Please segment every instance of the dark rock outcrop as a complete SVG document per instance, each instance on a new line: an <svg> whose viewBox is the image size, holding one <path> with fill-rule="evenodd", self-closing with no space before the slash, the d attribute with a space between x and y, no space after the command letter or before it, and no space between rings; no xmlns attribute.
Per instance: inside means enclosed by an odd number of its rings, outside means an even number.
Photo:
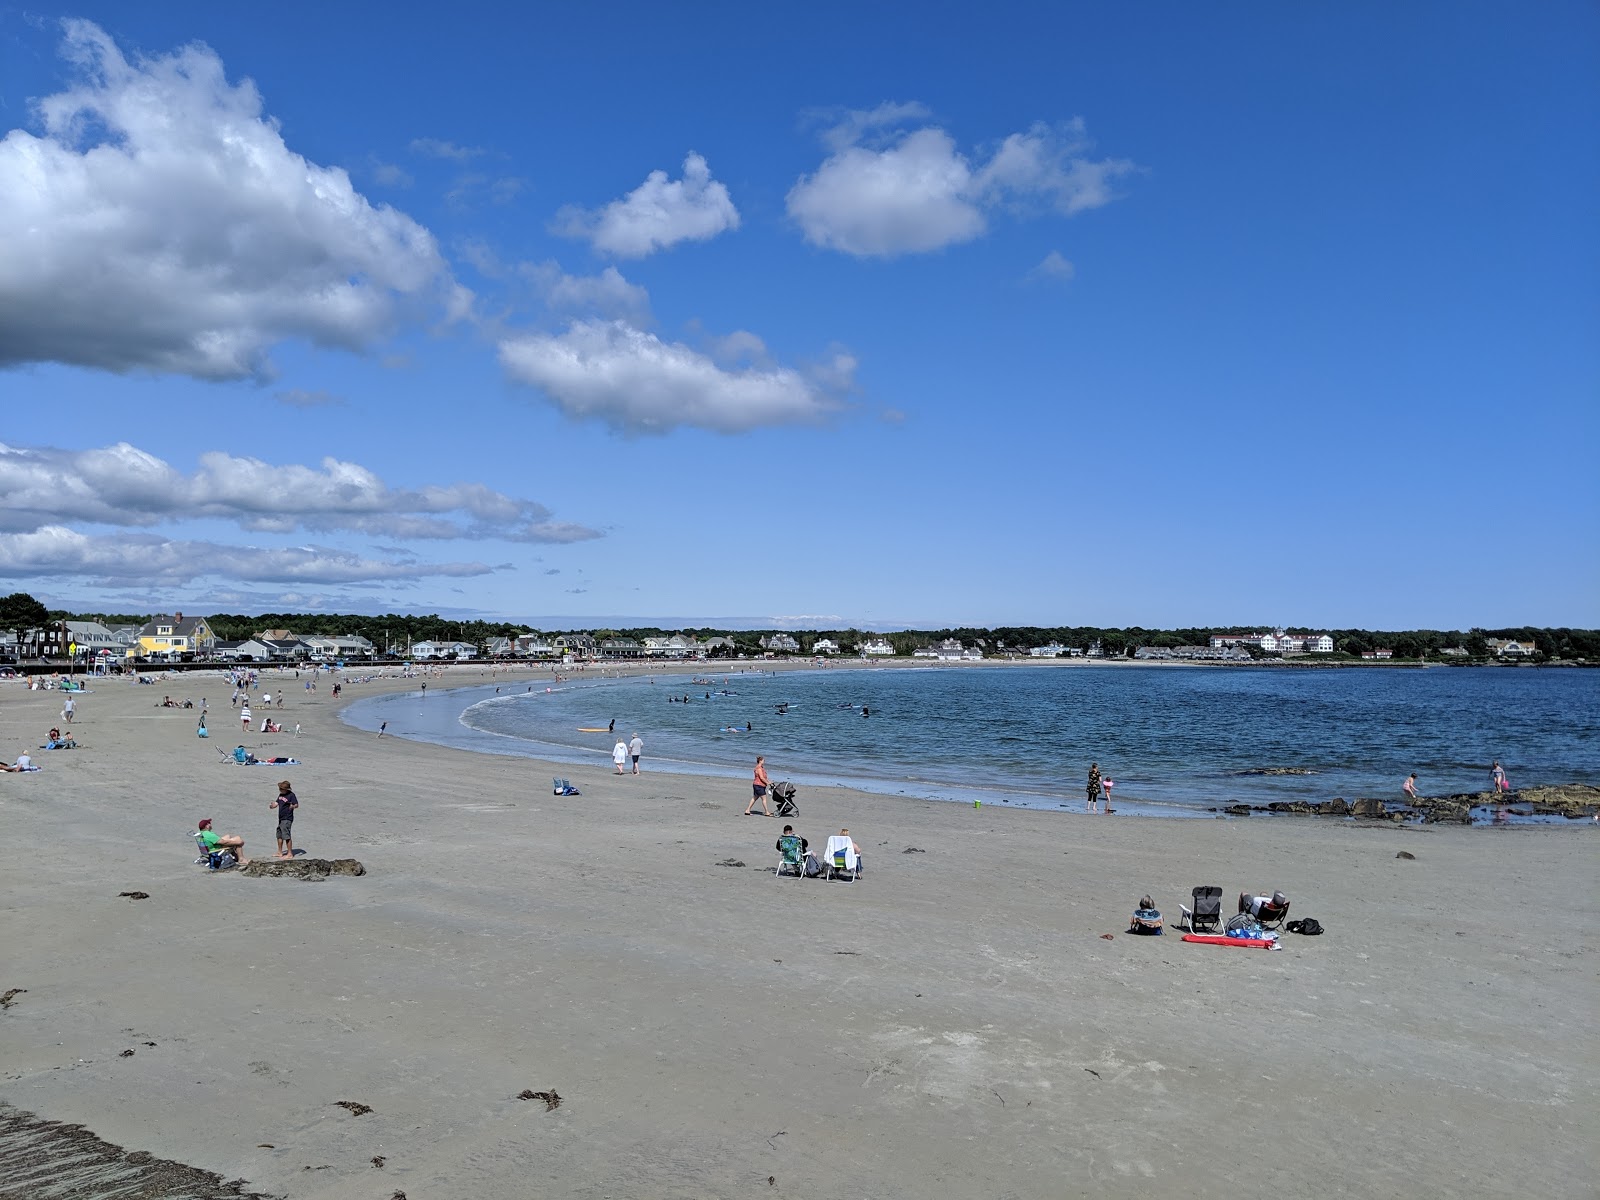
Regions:
<svg viewBox="0 0 1600 1200"><path fill-rule="evenodd" d="M285 877L306 880L324 880L333 875L360 876L367 874L363 864L354 859L338 859L297 858L293 859L256 859L240 872L250 878L273 877Z"/></svg>

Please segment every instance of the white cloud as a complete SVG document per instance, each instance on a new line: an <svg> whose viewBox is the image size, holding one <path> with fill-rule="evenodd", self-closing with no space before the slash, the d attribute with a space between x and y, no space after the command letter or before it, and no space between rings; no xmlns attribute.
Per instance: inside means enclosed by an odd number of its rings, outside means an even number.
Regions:
<svg viewBox="0 0 1600 1200"><path fill-rule="evenodd" d="M198 471L186 476L166 462L124 442L102 449L81 451L0 447L0 528L28 532L65 521L143 528L177 520L209 518L231 521L248 530L286 534L298 531L349 531L407 539L497 539L521 542L572 542L601 536L587 527L553 520L549 510L537 502L510 497L477 483L395 490L365 467L329 457L318 467L282 465L215 452L201 455Z"/></svg>
<svg viewBox="0 0 1600 1200"><path fill-rule="evenodd" d="M463 146L444 140L432 138L416 138L410 142L409 147L412 152L425 156L457 162L466 162L483 154L483 149L475 147Z"/></svg>
<svg viewBox="0 0 1600 1200"><path fill-rule="evenodd" d="M317 546L277 547L229 546L210 542L171 540L153 535L89 536L57 524L26 533L0 534L0 577L79 577L92 586L108 587L134 583L176 585L207 577L222 577L254 583L342 584L379 580L388 581L436 577L467 577L488 574L494 569L478 562L429 564L375 560L344 550Z"/></svg>
<svg viewBox="0 0 1600 1200"><path fill-rule="evenodd" d="M562 235L587 239L599 251L621 258L639 258L686 240L708 240L725 231L739 228L740 217L724 184L713 180L706 159L692 151L683 162L683 178L672 182L663 170L652 171L644 183L624 197L594 211L568 207L557 214L552 230Z"/></svg>
<svg viewBox="0 0 1600 1200"><path fill-rule="evenodd" d="M289 149L250 80L229 84L219 57L204 45L192 44L167 55L128 61L102 29L86 21L65 21L65 54L77 70L72 86L34 105L42 136L14 128L0 142L0 366L50 360L116 371L147 370L218 379L268 375L267 348L289 337L359 351L392 328L402 300L428 297L449 278L431 233L402 213L365 200L342 169L317 166Z"/></svg>
<svg viewBox="0 0 1600 1200"><path fill-rule="evenodd" d="M409 188L414 184L414 178L406 171L397 165L374 159L371 170L374 180L381 185L390 187Z"/></svg>
<svg viewBox="0 0 1600 1200"><path fill-rule="evenodd" d="M277 392L275 398L281 403L287 406L304 409L323 407L343 406L346 402L344 398L324 390L312 390L295 388Z"/></svg>
<svg viewBox="0 0 1600 1200"><path fill-rule="evenodd" d="M846 355L837 354L821 369L803 373L795 368L765 365L727 369L710 356L681 343L668 342L623 321L574 321L562 334L526 333L505 338L499 345L500 360L511 378L540 389L556 406L574 418L599 420L618 430L635 433L661 433L682 425L730 433L766 426L818 422L839 407L838 395L855 365Z"/></svg>
<svg viewBox="0 0 1600 1200"><path fill-rule="evenodd" d="M1069 282L1075 275L1075 266L1056 250L1050 250L1041 261L1032 268L1028 274L1029 280L1044 281Z"/></svg>
<svg viewBox="0 0 1600 1200"><path fill-rule="evenodd" d="M638 325L649 318L650 307L649 295L644 287L630 282L614 267L609 266L595 276L574 276L566 274L553 260L538 264L528 264L522 268L524 275L534 283L548 307L555 311L570 314L597 314L610 317L623 317Z"/></svg>
<svg viewBox="0 0 1600 1200"><path fill-rule="evenodd" d="M869 112L852 113L823 136L832 152L812 175L800 177L787 196L788 213L811 243L859 256L886 257L925 252L976 239L987 232L989 213L1001 208L1024 214L1045 206L1067 216L1112 201L1112 181L1135 170L1127 160L1091 160L1081 120L1056 128L1041 124L1006 137L986 161L975 162L960 151L948 133L935 126L877 134L924 112L916 105L885 105Z"/></svg>

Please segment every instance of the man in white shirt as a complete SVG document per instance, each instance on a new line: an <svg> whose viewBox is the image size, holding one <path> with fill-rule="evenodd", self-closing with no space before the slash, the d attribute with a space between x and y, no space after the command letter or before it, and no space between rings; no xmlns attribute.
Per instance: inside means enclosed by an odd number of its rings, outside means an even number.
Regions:
<svg viewBox="0 0 1600 1200"><path fill-rule="evenodd" d="M636 775L640 773L639 764L643 748L643 744L639 734L635 731L628 746L628 750L632 761L632 773Z"/></svg>

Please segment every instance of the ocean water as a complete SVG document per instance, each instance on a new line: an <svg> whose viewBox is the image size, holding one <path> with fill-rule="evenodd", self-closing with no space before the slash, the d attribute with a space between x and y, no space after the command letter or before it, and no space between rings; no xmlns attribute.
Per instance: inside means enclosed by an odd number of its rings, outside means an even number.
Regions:
<svg viewBox="0 0 1600 1200"><path fill-rule="evenodd" d="M1114 781L1113 805L1127 815L1211 816L1210 809L1229 804L1376 796L1397 802L1405 774L1415 770L1425 796L1486 790L1491 761L1499 758L1515 787L1600 780L1600 671L1496 668L1340 669L1015 666L1001 669L832 667L780 673L718 672L693 685L683 676L600 679L579 675L559 685L518 683L398 694L361 701L346 710L345 720L368 730L387 720L389 734L502 753L523 753L565 763L608 763L614 736L579 731L615 721L618 736L642 735L645 768L747 778L757 753L767 756L769 775L807 788L844 784L867 790L954 800L1082 810L1090 761ZM1310 774L1283 776L1253 774L1267 768L1298 768Z"/></svg>

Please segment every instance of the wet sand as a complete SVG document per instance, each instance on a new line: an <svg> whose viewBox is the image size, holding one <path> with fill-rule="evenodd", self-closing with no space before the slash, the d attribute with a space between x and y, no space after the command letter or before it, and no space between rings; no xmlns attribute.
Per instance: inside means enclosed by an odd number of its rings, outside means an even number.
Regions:
<svg viewBox="0 0 1600 1200"><path fill-rule="evenodd" d="M62 697L0 683L0 754L29 750L44 771L0 776L4 928L0 992L23 988L0 1013L0 1103L265 1194L299 1197L645 1197L1472 1196L1592 1196L1588 1151L1600 1129L1593 1102L1597 891L1590 829L1369 828L1349 822L1165 821L961 806L833 789L801 791L798 830L817 845L846 824L867 855L859 884L773 878L778 820L742 817L747 784L648 771L637 778L375 737L340 724L336 707L406 680L305 695L291 679L282 718L303 736L245 737L255 751L293 754L302 766L237 768L219 756L239 740L223 683L138 687L110 680L78 701L77 752L37 751ZM1271 954L1124 935L1130 909L1148 891L1170 918L1200 883L1289 892L1294 916L1316 916L1328 931ZM270 856L277 779L301 797L295 844L315 857L360 859L369 874L315 882L206 873L188 835L201 815ZM171 689L211 699L213 737L196 739L194 712L155 707ZM0 1143L0 1198L26 1185ZM582 796L551 797L550 775L571 775ZM445 681L431 680L427 704L450 704ZM559 1092L556 1109L521 1092Z"/></svg>

